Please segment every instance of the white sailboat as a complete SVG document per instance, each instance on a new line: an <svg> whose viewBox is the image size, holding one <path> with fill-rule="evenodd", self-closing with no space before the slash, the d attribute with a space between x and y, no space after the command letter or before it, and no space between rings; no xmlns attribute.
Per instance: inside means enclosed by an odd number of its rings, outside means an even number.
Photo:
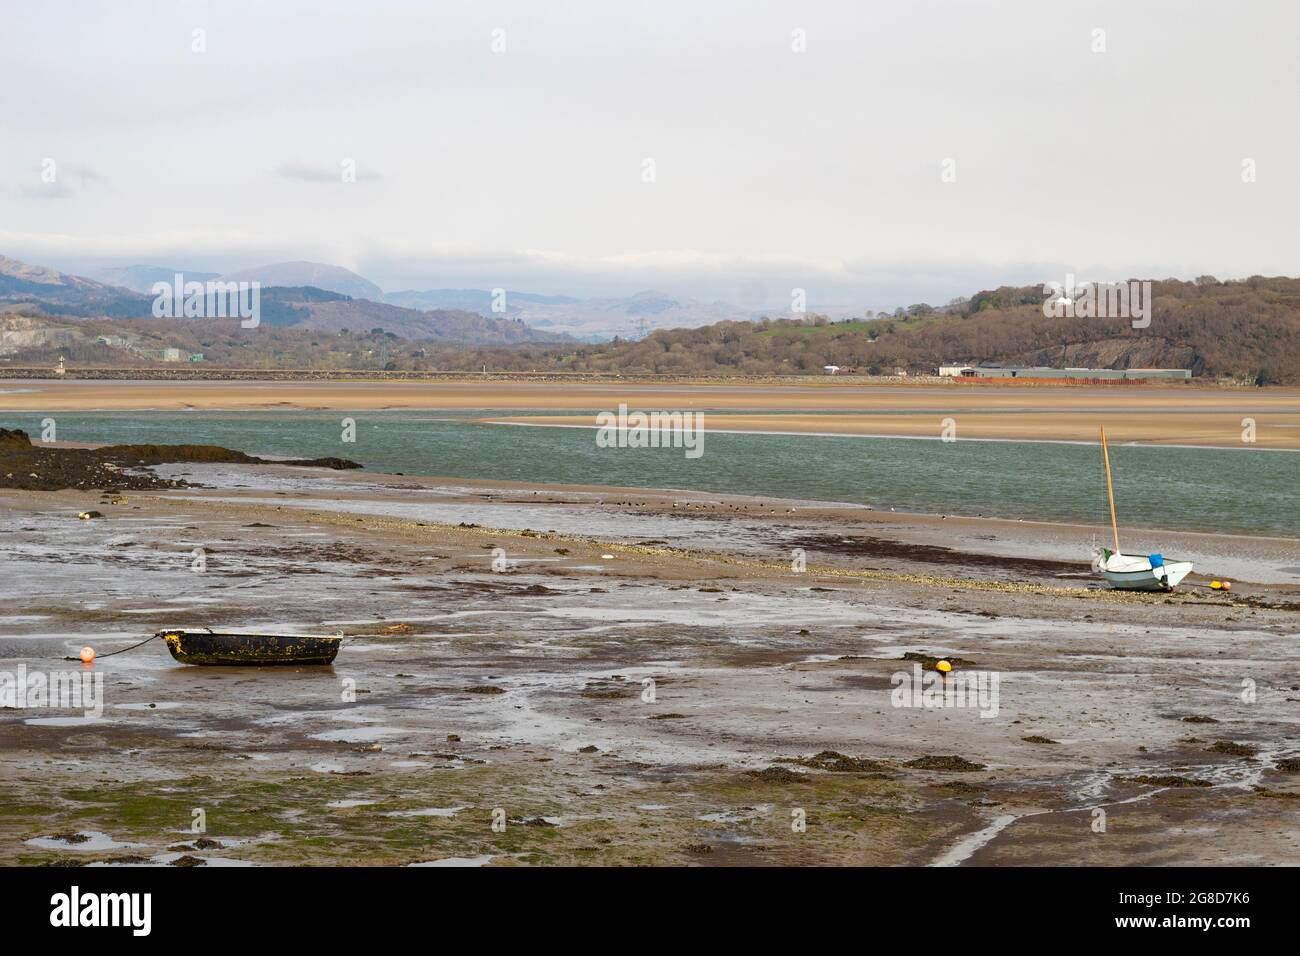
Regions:
<svg viewBox="0 0 1300 956"><path fill-rule="evenodd" d="M1105 466L1115 548L1113 552L1103 548L1094 565L1111 588L1127 590L1170 591L1180 583L1193 569L1192 562L1180 561L1168 562L1161 553L1142 556L1122 554L1119 543L1107 443L1103 427L1101 431L1101 442Z"/></svg>

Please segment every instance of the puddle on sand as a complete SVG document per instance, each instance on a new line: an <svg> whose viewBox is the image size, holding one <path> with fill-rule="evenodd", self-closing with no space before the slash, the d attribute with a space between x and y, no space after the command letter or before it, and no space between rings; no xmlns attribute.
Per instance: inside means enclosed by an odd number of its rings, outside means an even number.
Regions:
<svg viewBox="0 0 1300 956"><path fill-rule="evenodd" d="M82 831L77 835L88 838L77 843L52 837L38 837L25 841L26 845L42 849L49 849L85 851L102 851L142 847L144 844L117 841L102 831Z"/></svg>
<svg viewBox="0 0 1300 956"><path fill-rule="evenodd" d="M448 808L426 808L413 810L391 811L384 815L391 817L453 817L468 807L450 807Z"/></svg>
<svg viewBox="0 0 1300 956"><path fill-rule="evenodd" d="M726 811L718 811L699 815L696 819L707 822L719 822L723 823L746 822L771 812L774 805L765 804L752 807L744 807Z"/></svg>
<svg viewBox="0 0 1300 956"><path fill-rule="evenodd" d="M328 731L311 735L312 739L334 742L374 742L393 737L404 736L412 732L401 728L382 727L364 727L341 730Z"/></svg>

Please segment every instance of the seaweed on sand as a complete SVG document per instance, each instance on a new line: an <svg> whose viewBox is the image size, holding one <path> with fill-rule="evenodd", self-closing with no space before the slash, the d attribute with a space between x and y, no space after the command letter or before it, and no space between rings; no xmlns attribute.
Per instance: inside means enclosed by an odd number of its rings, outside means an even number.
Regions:
<svg viewBox="0 0 1300 956"><path fill-rule="evenodd" d="M955 772L972 772L986 769L985 765L970 761L958 755L939 756L935 755L927 755L907 762L905 766L916 769Z"/></svg>
<svg viewBox="0 0 1300 956"><path fill-rule="evenodd" d="M340 469L362 468L357 462L335 457L274 461L213 445L119 445L94 448L47 447L33 444L25 431L0 428L0 487L31 490L98 489L147 489L189 487L189 483L181 479L167 479L137 469L147 466L171 463L273 464Z"/></svg>
<svg viewBox="0 0 1300 956"><path fill-rule="evenodd" d="M848 756L832 750L826 750L805 758L786 758L785 762L822 770L839 773L881 772L890 769L886 764L873 759Z"/></svg>

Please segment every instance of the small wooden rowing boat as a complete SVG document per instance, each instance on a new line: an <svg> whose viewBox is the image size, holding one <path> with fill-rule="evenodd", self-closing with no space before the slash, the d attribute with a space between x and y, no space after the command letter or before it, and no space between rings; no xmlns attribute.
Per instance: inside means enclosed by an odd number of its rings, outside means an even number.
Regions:
<svg viewBox="0 0 1300 956"><path fill-rule="evenodd" d="M185 664L238 666L259 665L327 665L333 662L340 648L342 636L323 636L229 633L206 630L177 630L161 630L154 636L163 638L174 660Z"/></svg>
<svg viewBox="0 0 1300 956"><path fill-rule="evenodd" d="M1095 562L1095 566L1111 588L1124 590L1169 591L1176 587L1193 569L1193 563L1184 561L1168 562L1162 554L1138 555L1125 555L1120 549L1115 511L1113 489L1106 438L1103 427L1101 433L1101 443L1105 468L1115 550L1102 549Z"/></svg>

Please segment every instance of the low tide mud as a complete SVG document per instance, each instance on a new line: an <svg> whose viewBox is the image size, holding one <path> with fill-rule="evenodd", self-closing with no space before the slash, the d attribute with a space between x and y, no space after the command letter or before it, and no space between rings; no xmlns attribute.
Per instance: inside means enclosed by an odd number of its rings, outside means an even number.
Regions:
<svg viewBox="0 0 1300 956"><path fill-rule="evenodd" d="M208 487L127 490L107 503L79 491L0 490L0 671L92 673L103 678L102 713L34 706L0 708L0 862L204 866L312 863L427 865L616 864L1281 864L1297 862L1300 678L1293 667L1299 588L1242 579L1230 595L1196 588L1170 596L1112 594L1088 579L1086 562L1032 561L1010 573L987 566L987 537L1028 552L1074 532L885 516L761 500L676 493L540 488L220 463L157 468L159 480L198 482ZM89 643L103 656L171 626L345 635L334 666L266 669L180 666L157 641L84 666L62 661ZM986 692L963 706L943 702L956 678ZM1238 554L1272 567L1251 541L1226 541ZM997 675L996 700L975 680ZM93 503L103 519L76 520Z"/></svg>

